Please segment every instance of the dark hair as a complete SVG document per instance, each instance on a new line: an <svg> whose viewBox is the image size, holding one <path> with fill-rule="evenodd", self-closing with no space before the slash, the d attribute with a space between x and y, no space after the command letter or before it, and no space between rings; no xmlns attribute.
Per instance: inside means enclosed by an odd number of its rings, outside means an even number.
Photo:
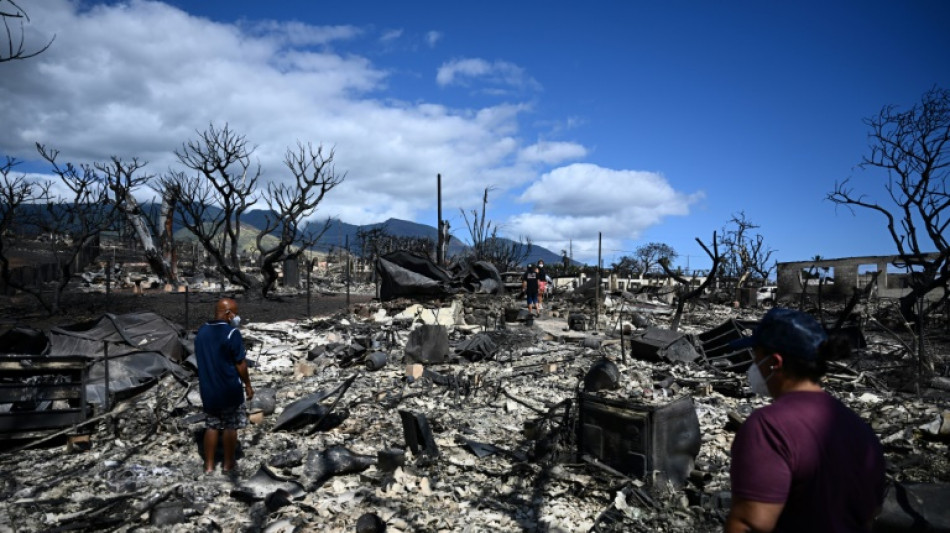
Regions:
<svg viewBox="0 0 950 533"><path fill-rule="evenodd" d="M844 359L851 355L851 347L848 337L836 331L828 334L828 338L819 344L817 352L817 360L808 360L796 357L783 357L783 369L785 373L793 377L818 382L828 371L828 361Z"/></svg>

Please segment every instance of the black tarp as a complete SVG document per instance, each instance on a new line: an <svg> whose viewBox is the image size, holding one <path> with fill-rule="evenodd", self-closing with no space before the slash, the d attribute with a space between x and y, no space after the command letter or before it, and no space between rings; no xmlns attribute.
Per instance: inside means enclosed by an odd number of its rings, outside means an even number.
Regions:
<svg viewBox="0 0 950 533"><path fill-rule="evenodd" d="M379 279L381 300L389 300L400 297L439 297L460 292L498 294L504 294L504 285L496 268L490 263L482 261L470 263L454 274L440 267L428 258L401 251L397 251L381 257L376 262L376 273Z"/></svg>
<svg viewBox="0 0 950 533"><path fill-rule="evenodd" d="M430 260L407 252L398 251L379 258L376 265L376 270L380 285L380 300L388 300L400 297L440 296L449 293L450 274Z"/></svg>
<svg viewBox="0 0 950 533"><path fill-rule="evenodd" d="M458 282L463 290L467 292L479 294L504 294L505 290L503 281L499 273L492 263L484 261L478 261L470 264L455 276L454 282Z"/></svg>
<svg viewBox="0 0 950 533"><path fill-rule="evenodd" d="M97 320L67 326L51 328L49 332L49 348L46 355L51 357L77 355L88 357L93 363L89 371L87 385L87 399L90 403L103 404L105 399L105 366L103 359L107 344L109 359L109 392L114 394L139 387L149 383L168 372L172 372L183 378L187 377L186 371L178 364L187 354L181 341L182 327L156 314L147 311L122 315L107 314Z"/></svg>

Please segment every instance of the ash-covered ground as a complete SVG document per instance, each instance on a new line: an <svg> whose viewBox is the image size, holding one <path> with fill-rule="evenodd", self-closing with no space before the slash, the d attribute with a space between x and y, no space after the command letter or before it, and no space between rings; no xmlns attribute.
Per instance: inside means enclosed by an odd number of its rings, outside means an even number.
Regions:
<svg viewBox="0 0 950 533"><path fill-rule="evenodd" d="M523 305L510 297L466 296L421 303L405 300L381 304L353 294L347 311L343 294L314 296L310 319L302 295L269 301L238 299L253 366L250 376L260 396L274 398L275 411L241 432L238 474L203 475L199 444L202 424L196 379L165 376L145 391L121 401L91 427L89 450L68 452L61 440L0 452L0 531L357 531L362 517L363 531L459 531L720 531L728 505L729 449L737 421L766 402L743 391L744 375L719 371L702 364L636 360L624 351L616 334L568 331L566 316L574 307L565 300L549 301L543 316L532 323L510 322L500 330L498 317ZM863 331L868 345L830 373L825 387L867 420L885 445L890 479L902 482L950 483L947 438L940 423L950 411L948 392L916 379L917 366L904 341L869 321ZM690 481L682 488L614 474L572 455L571 414L557 407L576 397L578 386L593 365L605 358L618 365L621 386L608 394L658 407L684 395L693 399L702 437ZM453 350L445 363L426 365L427 374L408 376L405 351L411 330L424 323L445 323ZM380 454L408 446L399 410L426 416L439 455L405 454L403 465L384 465ZM41 327L101 316L103 294L72 299L66 316L49 319L36 312L4 308L4 320ZM109 312L153 311L183 324L182 295L111 295ZM708 304L690 312L680 329L697 335L733 318L756 319L764 312ZM283 410L298 401L326 394L318 416L277 429ZM469 358L453 349L480 332L488 336L497 348L490 356ZM386 354L387 365L374 371L351 357L353 342ZM217 294L191 295L189 324L192 330L207 317ZM946 334L928 336L928 349L940 370L950 356ZM669 326L669 307L650 301L642 319L658 329ZM623 328L614 308L602 317L601 324Z"/></svg>

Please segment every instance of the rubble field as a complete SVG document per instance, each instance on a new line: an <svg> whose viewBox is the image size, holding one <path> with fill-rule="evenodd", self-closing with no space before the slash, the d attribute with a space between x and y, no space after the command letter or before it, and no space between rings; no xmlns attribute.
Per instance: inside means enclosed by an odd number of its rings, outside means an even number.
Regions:
<svg viewBox="0 0 950 533"><path fill-rule="evenodd" d="M540 317L527 317L522 303L507 296L461 295L423 302L401 299L379 303L366 294L354 295L347 310L340 294L313 297L313 317L306 317L304 296L285 296L281 302L238 299L256 396L250 404L255 422L240 432L238 471L204 475L201 454L202 414L196 376L167 373L116 402L71 436L6 443L0 454L0 531L388 531L393 532L560 531L719 532L729 507L729 450L734 432L744 417L767 401L747 393L744 372L723 370L705 361L638 357L629 341L640 333L668 328L672 309L661 302L630 300L624 308L608 305L593 328L569 328L572 313L597 314L560 298L548 300ZM904 483L950 483L950 392L942 387L950 351L947 333L929 335L927 345L939 377L920 385L915 361L903 339L869 322L861 331L866 344L851 360L835 364L824 386L868 421L885 446L889 479ZM578 401L600 367L607 385L593 388L608 401L637 404L648 413L687 399L698 423L698 452L675 481L654 473L634 477L578 450ZM731 320L757 320L764 311L706 304L687 312L677 333L693 338ZM150 311L182 324L181 296L161 293L142 296L112 294L110 313ZM100 316L103 309L101 295L79 297L56 325ZM5 323L47 328L53 321L8 306L0 317ZM209 313L215 295L193 295L189 324L193 331ZM429 349L447 340L447 354ZM666 454L662 446L646 454Z"/></svg>

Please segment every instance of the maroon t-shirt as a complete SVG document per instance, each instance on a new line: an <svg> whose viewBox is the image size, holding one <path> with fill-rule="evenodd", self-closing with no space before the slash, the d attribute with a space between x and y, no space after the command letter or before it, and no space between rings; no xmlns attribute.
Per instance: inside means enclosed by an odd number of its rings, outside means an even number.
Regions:
<svg viewBox="0 0 950 533"><path fill-rule="evenodd" d="M753 412L739 430L732 445L731 479L733 496L753 501L785 504L775 532L848 532L869 531L865 526L880 508L884 494L884 459L881 444L872 430L861 418L835 398L824 392L791 392L783 395L769 405Z"/></svg>

